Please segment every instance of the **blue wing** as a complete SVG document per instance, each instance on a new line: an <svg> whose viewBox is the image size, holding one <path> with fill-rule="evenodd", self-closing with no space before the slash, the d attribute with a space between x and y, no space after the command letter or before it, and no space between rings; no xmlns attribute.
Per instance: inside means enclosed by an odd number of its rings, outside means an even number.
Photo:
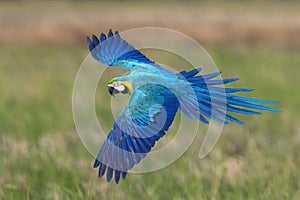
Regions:
<svg viewBox="0 0 300 200"><path fill-rule="evenodd" d="M94 35L92 35L92 38L87 37L87 41L89 50L94 58L99 61L109 66L118 66L125 69L130 71L132 67L142 64L154 64L154 62L149 59L139 51L135 49L132 45L128 44L124 39L122 39L117 31L113 34L112 30L110 29L107 36L101 32L99 39Z"/></svg>
<svg viewBox="0 0 300 200"><path fill-rule="evenodd" d="M101 147L94 164L94 168L99 167L99 171L98 176L101 177L106 173L107 181L110 181L114 174L116 183L120 182L119 181L121 175L124 180L128 170L132 168L135 164L139 163L142 158L144 158L154 145L166 132L173 121L179 106L179 102L173 92L161 85L153 84L147 84L134 91L127 106L118 117L115 122L112 129Z"/></svg>

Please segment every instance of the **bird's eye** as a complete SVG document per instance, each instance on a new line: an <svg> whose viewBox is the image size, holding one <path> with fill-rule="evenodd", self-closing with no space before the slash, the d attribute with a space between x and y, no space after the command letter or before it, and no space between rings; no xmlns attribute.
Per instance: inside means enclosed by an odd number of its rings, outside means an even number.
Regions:
<svg viewBox="0 0 300 200"><path fill-rule="evenodd" d="M129 90L126 86L122 85L124 86L124 90L120 92L123 94L129 94Z"/></svg>

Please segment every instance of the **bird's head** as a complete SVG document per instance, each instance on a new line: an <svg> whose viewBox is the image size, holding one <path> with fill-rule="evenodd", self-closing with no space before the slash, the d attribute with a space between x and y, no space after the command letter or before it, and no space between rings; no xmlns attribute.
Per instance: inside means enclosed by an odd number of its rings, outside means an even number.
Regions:
<svg viewBox="0 0 300 200"><path fill-rule="evenodd" d="M108 85L108 90L111 96L116 96L114 95L120 93L125 94L131 94L132 92L132 85L131 83L127 81L123 81L119 80L116 78L113 79L109 81L107 87Z"/></svg>

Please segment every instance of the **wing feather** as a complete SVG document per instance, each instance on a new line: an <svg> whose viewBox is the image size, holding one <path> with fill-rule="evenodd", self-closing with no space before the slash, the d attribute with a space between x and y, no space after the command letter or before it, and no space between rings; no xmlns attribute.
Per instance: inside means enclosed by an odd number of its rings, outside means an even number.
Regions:
<svg viewBox="0 0 300 200"><path fill-rule="evenodd" d="M146 155L160 138L164 136L164 132L168 130L173 121L179 106L179 103L175 95L168 89L163 86L155 84L147 84L134 91L128 104L116 120L111 130L99 151L94 163L94 168L99 167L99 177L104 176L105 172L107 181L111 181L114 174L115 178L115 182L118 183L120 178L121 172L124 179L127 172L136 164L140 162Z"/></svg>
<svg viewBox="0 0 300 200"><path fill-rule="evenodd" d="M152 61L131 45L127 43L124 39L122 39L117 31L113 34L111 28L106 36L103 32L99 35L100 40L93 34L91 40L88 36L87 39L88 47L91 54L95 59L109 66L118 66L125 69L130 71L133 67L139 64L154 64L154 62Z"/></svg>

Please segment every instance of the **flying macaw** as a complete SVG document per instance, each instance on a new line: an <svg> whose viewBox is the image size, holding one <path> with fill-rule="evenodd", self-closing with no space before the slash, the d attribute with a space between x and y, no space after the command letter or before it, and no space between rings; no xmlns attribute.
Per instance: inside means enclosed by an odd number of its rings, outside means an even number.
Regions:
<svg viewBox="0 0 300 200"><path fill-rule="evenodd" d="M101 177L106 173L107 182L111 181L114 174L116 184L121 177L125 179L127 172L147 154L159 139L165 135L165 133L171 125L178 109L189 119L195 118L203 123L208 124L210 119L226 124L230 121L243 124L243 122L225 112L248 114L259 114L261 113L252 109L280 112L280 110L262 105L263 104L276 104L279 102L245 97L232 94L236 92L249 92L253 89L245 88L221 88L220 85L238 80L237 78L219 79L213 79L222 72L216 72L209 74L201 75L197 75L201 69L199 68L188 71L183 71L176 74L165 69L149 59L139 51L122 39L117 30L114 34L110 28L107 36L101 32L99 39L93 34L91 39L87 37L88 48L91 54L96 60L109 66L117 66L127 70L131 73L128 76L116 77L109 81L108 86L109 93L113 96L119 93L131 95L128 105L123 110L116 119L112 128L101 147L94 163L94 168L99 168L98 176Z"/></svg>

